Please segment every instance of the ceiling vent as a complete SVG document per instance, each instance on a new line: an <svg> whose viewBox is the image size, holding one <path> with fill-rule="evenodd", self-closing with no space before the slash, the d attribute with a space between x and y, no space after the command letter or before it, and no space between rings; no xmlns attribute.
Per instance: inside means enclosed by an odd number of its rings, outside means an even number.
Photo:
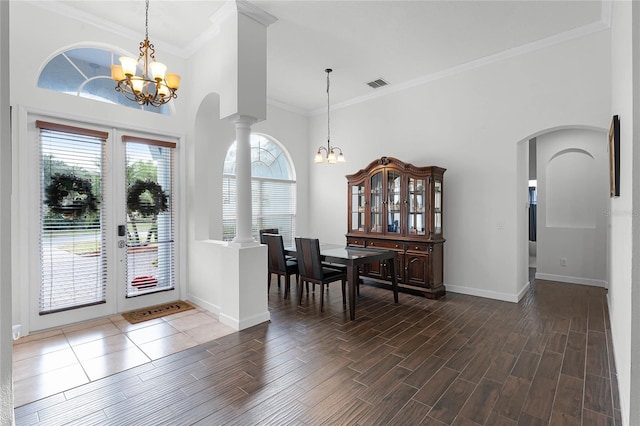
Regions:
<svg viewBox="0 0 640 426"><path fill-rule="evenodd" d="M389 84L388 82L381 78L375 80L373 81L365 83L372 88L376 89L387 85Z"/></svg>

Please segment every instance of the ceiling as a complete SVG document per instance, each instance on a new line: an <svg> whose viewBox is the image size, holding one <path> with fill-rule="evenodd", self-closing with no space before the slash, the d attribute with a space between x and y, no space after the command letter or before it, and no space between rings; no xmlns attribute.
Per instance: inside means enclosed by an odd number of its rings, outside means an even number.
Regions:
<svg viewBox="0 0 640 426"><path fill-rule="evenodd" d="M250 2L278 19L268 30L268 100L308 115L326 109L326 68L334 68L331 77L331 105L342 105L383 92L408 87L417 82L435 79L456 70L534 48L548 42L566 39L606 27L607 2L574 0L566 1L432 1L372 0L356 1L259 0ZM186 57L195 51L206 35L215 32L215 23L211 18L225 1L151 0L149 10L149 37L160 54L163 48ZM58 11L139 39L144 38L144 0L77 1L42 1ZM382 77L391 84L381 89L372 89L365 83Z"/></svg>

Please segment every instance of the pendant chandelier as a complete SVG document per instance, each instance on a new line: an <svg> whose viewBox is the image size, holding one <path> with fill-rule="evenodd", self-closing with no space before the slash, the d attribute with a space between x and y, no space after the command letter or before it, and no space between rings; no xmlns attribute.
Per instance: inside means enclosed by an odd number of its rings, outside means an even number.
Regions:
<svg viewBox="0 0 640 426"><path fill-rule="evenodd" d="M330 139L330 119L329 110L330 104L329 100L330 78L329 76L332 71L333 70L329 68L324 71L327 73L327 142L327 146L320 146L317 151L314 158L314 163L321 163L324 161L324 157L322 151L324 151L326 156L326 161L331 164L335 164L337 162L345 162L345 158L341 148L337 147L331 146ZM337 155L336 151L340 152Z"/></svg>
<svg viewBox="0 0 640 426"><path fill-rule="evenodd" d="M117 84L115 90L120 92L128 99L134 101L140 105L149 105L158 107L177 97L176 92L180 84L180 76L176 74L166 73L167 66L156 61L154 45L150 43L148 35L148 18L149 0L146 0L145 19L145 39L140 44L139 49L140 53L137 59L123 56L119 58L120 65L111 65L111 77ZM138 63L143 71L140 77L136 75Z"/></svg>

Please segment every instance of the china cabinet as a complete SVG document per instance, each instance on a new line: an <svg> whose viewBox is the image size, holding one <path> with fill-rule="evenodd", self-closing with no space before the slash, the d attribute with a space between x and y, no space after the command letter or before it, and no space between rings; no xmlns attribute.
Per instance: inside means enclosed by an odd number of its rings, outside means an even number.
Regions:
<svg viewBox="0 0 640 426"><path fill-rule="evenodd" d="M347 245L356 246L385 248L397 251L396 269L399 286L419 291L429 298L439 298L445 295L445 288L443 284L443 247L445 240L443 236L443 176L446 169L434 166L418 167L391 157L383 157L372 162L365 168L354 174L346 176L348 183L348 216ZM390 281L389 268L383 261L377 264L368 265L360 274L378 281Z"/></svg>

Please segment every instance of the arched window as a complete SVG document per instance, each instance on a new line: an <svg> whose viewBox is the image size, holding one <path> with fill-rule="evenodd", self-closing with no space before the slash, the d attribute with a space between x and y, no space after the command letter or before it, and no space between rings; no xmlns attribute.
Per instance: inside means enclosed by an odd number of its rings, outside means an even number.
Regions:
<svg viewBox="0 0 640 426"><path fill-rule="evenodd" d="M264 135L252 134L251 139L252 200L252 232L257 241L259 229L272 228L278 228L286 245L292 244L295 233L296 199L296 185L295 176L292 165L284 150L278 142ZM223 176L223 240L231 240L235 236L236 226L236 198L235 185L236 143L234 142L229 149L225 158Z"/></svg>
<svg viewBox="0 0 640 426"><path fill-rule="evenodd" d="M161 107L143 106L125 98L121 93L115 91L115 83L111 78L110 65L118 62L119 55L115 52L96 48L74 48L63 52L52 58L45 66L40 74L38 81L38 87L109 103L116 103L129 107L167 115L171 115L168 105L162 105Z"/></svg>

